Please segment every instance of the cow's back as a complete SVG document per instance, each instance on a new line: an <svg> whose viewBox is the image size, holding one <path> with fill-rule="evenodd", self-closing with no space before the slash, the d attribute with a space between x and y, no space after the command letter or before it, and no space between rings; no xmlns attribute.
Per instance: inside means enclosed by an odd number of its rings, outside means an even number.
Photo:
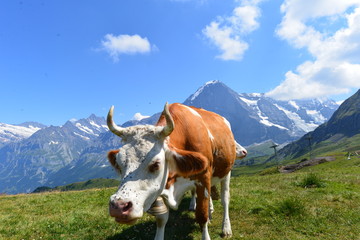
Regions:
<svg viewBox="0 0 360 240"><path fill-rule="evenodd" d="M186 150L195 151L199 151L208 158L214 170L213 177L223 178L229 173L234 163L236 156L236 148L234 138L230 128L230 125L225 118L215 113L198 108L185 106L185 105L175 103L168 106L175 123L175 127L173 132L170 136L170 146ZM164 116L161 116L157 124L158 125L165 125L166 123Z"/></svg>
<svg viewBox="0 0 360 240"><path fill-rule="evenodd" d="M236 158L236 147L234 138L229 123L226 119L219 115L213 112L207 111L203 109L192 107L195 110L201 115L204 121L212 136L213 166L214 170L213 177L217 177L222 178L226 176L230 171L233 165Z"/></svg>
<svg viewBox="0 0 360 240"><path fill-rule="evenodd" d="M202 154L209 159L211 165L213 160L212 155L211 141L208 134L207 127L201 116L194 108L186 106L182 104L177 103L169 104L169 110L173 119L175 126L174 130L170 135L169 147L171 148L184 150L198 152ZM162 126L166 125L166 121L164 116L162 115L156 125Z"/></svg>

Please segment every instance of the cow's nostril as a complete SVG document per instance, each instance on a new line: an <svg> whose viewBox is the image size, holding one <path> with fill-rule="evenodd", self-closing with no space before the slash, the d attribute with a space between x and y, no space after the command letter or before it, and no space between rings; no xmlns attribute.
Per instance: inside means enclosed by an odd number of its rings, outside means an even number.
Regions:
<svg viewBox="0 0 360 240"><path fill-rule="evenodd" d="M116 209L118 209L118 207L116 203L112 201L110 201L110 204L111 208Z"/></svg>
<svg viewBox="0 0 360 240"><path fill-rule="evenodd" d="M128 202L124 204L123 208L123 212L125 212L132 208L133 205L132 202Z"/></svg>
<svg viewBox="0 0 360 240"><path fill-rule="evenodd" d="M133 203L130 201L128 202L121 200L117 201L110 201L110 208L114 210L117 210L123 213L125 213L129 211L130 211L133 206Z"/></svg>
<svg viewBox="0 0 360 240"><path fill-rule="evenodd" d="M247 151L242 151L243 155L246 156L247 155Z"/></svg>

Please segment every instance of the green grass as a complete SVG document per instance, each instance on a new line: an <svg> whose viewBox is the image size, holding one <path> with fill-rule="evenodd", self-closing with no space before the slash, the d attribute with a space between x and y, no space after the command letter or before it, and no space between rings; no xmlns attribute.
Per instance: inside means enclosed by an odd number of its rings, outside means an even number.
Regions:
<svg viewBox="0 0 360 240"><path fill-rule="evenodd" d="M356 240L360 239L360 158L354 158L350 160L339 160L303 169L292 174L248 175L242 175L232 178L231 189L230 215L233 232L233 239L279 239L283 240L288 239L329 239ZM135 239L153 239L156 229L154 217L146 214L135 226L118 225L108 215L108 197L115 192L116 188L103 189L68 192L60 192L7 196L0 196L0 239ZM186 211L189 201L188 197L183 200L179 211L171 211L170 218L166 228L166 234L165 239L201 239L201 232L194 220L194 213ZM221 239L221 223L222 213L220 201L214 201L215 210L209 229L211 239ZM304 188L298 185L312 174L321 182L325 184L321 187ZM242 172L237 170L238 175Z"/></svg>
<svg viewBox="0 0 360 240"><path fill-rule="evenodd" d="M315 173L310 173L307 175L298 183L295 185L305 188L312 188L325 187L325 185L324 181L319 178Z"/></svg>
<svg viewBox="0 0 360 240"><path fill-rule="evenodd" d="M235 167L232 171L232 176L234 177L246 175L252 175L257 174L263 171L268 171L266 170L275 165L273 164L268 164L270 165L262 164L258 164L254 165L247 165Z"/></svg>

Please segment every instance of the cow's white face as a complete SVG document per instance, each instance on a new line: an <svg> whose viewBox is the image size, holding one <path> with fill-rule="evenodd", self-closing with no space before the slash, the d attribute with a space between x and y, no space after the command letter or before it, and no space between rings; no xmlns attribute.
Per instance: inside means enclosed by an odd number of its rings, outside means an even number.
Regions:
<svg viewBox="0 0 360 240"><path fill-rule="evenodd" d="M114 217L117 222L131 224L135 223L137 219L142 217L143 213L147 211L155 200L161 193L165 186L168 174L168 169L165 157L165 137L160 134L163 127L149 126L135 126L127 129L127 133L123 138L124 145L117 151L109 152L109 159L111 163L119 173L121 177L121 184L117 192L110 197L110 215Z"/></svg>

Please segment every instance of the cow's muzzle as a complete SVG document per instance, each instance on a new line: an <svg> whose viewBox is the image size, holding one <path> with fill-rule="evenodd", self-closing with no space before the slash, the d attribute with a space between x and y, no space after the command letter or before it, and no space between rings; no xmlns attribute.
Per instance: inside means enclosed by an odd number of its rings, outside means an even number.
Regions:
<svg viewBox="0 0 360 240"><path fill-rule="evenodd" d="M115 218L115 221L121 224L127 224L131 225L135 223L136 222L138 218L133 217L131 213L132 213L133 209L133 203L130 201L117 200L119 201L110 201L109 206L109 212L110 216Z"/></svg>

